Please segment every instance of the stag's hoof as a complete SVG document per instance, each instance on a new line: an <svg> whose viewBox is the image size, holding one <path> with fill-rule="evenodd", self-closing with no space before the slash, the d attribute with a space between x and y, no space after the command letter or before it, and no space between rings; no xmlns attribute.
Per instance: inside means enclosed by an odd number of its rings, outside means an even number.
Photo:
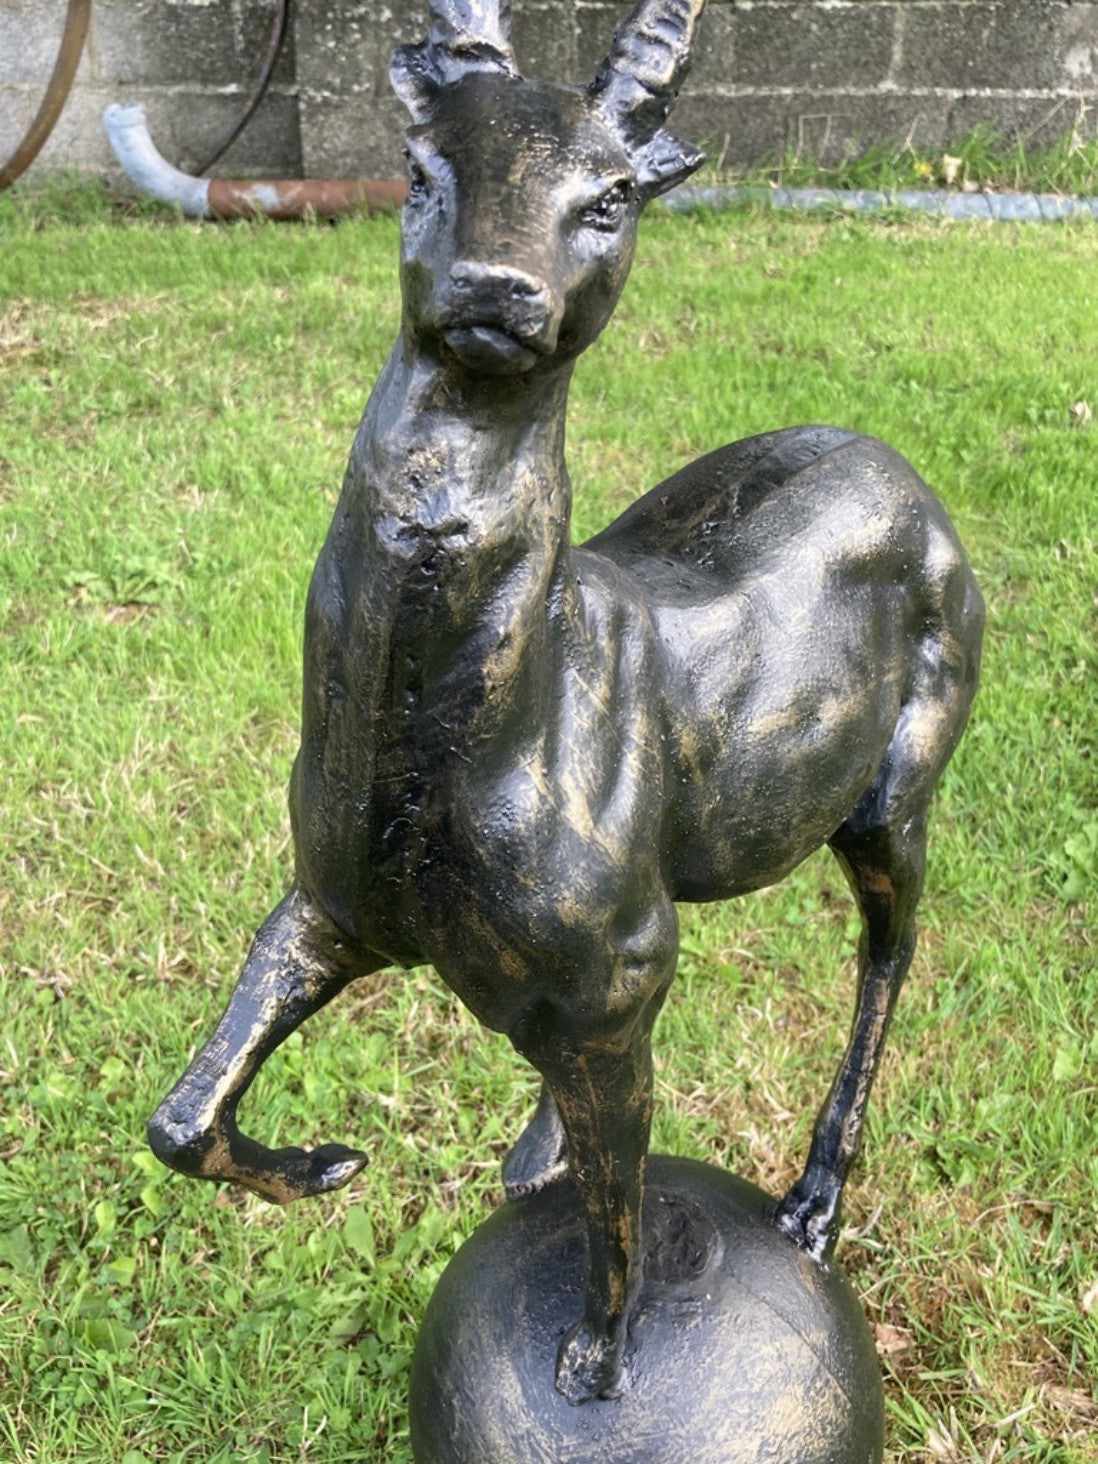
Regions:
<svg viewBox="0 0 1098 1464"><path fill-rule="evenodd" d="M328 1193L349 1183L368 1163L367 1155L339 1144L324 1145L311 1152L299 1147L271 1150L233 1129L227 1133L211 1127L203 1128L159 1110L147 1125L147 1138L153 1153L167 1166L189 1177L237 1183L272 1203L287 1204L302 1198Z"/></svg>
<svg viewBox="0 0 1098 1464"><path fill-rule="evenodd" d="M780 1229L817 1264L826 1265L837 1242L839 1195L824 1189L804 1190L798 1183L780 1203L775 1218Z"/></svg>
<svg viewBox="0 0 1098 1464"><path fill-rule="evenodd" d="M582 1321L565 1338L559 1352L556 1373L556 1390L574 1407L598 1399L612 1399L620 1396L625 1387L621 1359L621 1348L605 1338L596 1337Z"/></svg>
<svg viewBox="0 0 1098 1464"><path fill-rule="evenodd" d="M329 1144L307 1153L308 1169L303 1196L327 1193L343 1187L358 1175L368 1164L367 1154L339 1144Z"/></svg>
<svg viewBox="0 0 1098 1464"><path fill-rule="evenodd" d="M503 1172L503 1182L506 1199L513 1202L534 1196L566 1178L569 1172L566 1158L558 1163L541 1168L535 1173L526 1178L519 1177L505 1165Z"/></svg>
<svg viewBox="0 0 1098 1464"><path fill-rule="evenodd" d="M300 1147L271 1151L241 1136L233 1148L234 1164L226 1167L220 1177L240 1183L265 1199L283 1205L330 1192L347 1185L369 1162L365 1154L338 1144L324 1145L310 1152Z"/></svg>

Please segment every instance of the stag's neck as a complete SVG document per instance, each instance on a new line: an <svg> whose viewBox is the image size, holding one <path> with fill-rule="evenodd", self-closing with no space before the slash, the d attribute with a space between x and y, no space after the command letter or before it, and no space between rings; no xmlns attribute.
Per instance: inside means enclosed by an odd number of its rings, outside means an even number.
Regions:
<svg viewBox="0 0 1098 1464"><path fill-rule="evenodd" d="M419 535L454 540L454 548L478 556L532 539L540 545L548 529L566 541L571 493L564 461L564 429L570 368L546 377L475 378L447 370L437 358L415 350L403 339L392 352L368 405L354 448L352 470L381 555L391 550L403 561Z"/></svg>
<svg viewBox="0 0 1098 1464"><path fill-rule="evenodd" d="M350 642L371 686L372 720L381 741L406 734L409 716L485 732L485 719L507 721L547 678L556 640L548 623L571 618L579 603L569 541L570 487L564 461L564 422L570 372L532 381L522 376L489 381L460 377L399 343L380 377L362 422L328 546L341 567L342 598L354 605Z"/></svg>

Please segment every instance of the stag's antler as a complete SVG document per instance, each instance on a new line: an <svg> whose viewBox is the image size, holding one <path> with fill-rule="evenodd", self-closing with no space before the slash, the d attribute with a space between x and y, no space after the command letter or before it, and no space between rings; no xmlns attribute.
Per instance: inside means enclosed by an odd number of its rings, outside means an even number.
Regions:
<svg viewBox="0 0 1098 1464"><path fill-rule="evenodd" d="M450 60L466 67L488 66L513 72L517 70L511 43L511 0L429 0L433 20L428 45Z"/></svg>
<svg viewBox="0 0 1098 1464"><path fill-rule="evenodd" d="M704 158L700 151L662 129L690 67L697 28L707 0L638 0L616 33L608 56L599 69L590 92L606 117L632 147L643 150L641 180L657 191L673 185L694 170Z"/></svg>
<svg viewBox="0 0 1098 1464"><path fill-rule="evenodd" d="M428 39L420 44L396 47L389 73L395 92L409 109L415 121L423 121L430 113L438 88L456 81L471 71L496 71L517 77L518 69L511 42L511 0L430 0L432 23Z"/></svg>
<svg viewBox="0 0 1098 1464"><path fill-rule="evenodd" d="M603 98L606 111L616 113L622 121L654 131L663 124L689 71L697 28L706 0L639 0L616 33L608 56L601 66L592 89L594 94Z"/></svg>

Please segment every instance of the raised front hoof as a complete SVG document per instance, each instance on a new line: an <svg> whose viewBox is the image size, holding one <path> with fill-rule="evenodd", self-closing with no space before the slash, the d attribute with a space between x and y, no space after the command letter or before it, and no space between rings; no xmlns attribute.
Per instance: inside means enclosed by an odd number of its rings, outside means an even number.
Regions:
<svg viewBox="0 0 1098 1464"><path fill-rule="evenodd" d="M505 1160L502 1169L502 1178L506 1198L513 1202L535 1195L566 1178L569 1173L566 1153L559 1151L555 1153L535 1151L532 1146L524 1148L521 1139Z"/></svg>
<svg viewBox="0 0 1098 1464"><path fill-rule="evenodd" d="M308 1169L302 1197L319 1195L339 1189L351 1182L368 1164L368 1155L340 1144L328 1144L306 1154Z"/></svg>
<svg viewBox="0 0 1098 1464"><path fill-rule="evenodd" d="M780 1202L775 1217L778 1227L804 1252L819 1265L826 1266L834 1251L838 1236L838 1198L822 1191L805 1191L797 1184Z"/></svg>
<svg viewBox="0 0 1098 1464"><path fill-rule="evenodd" d="M237 1183L272 1203L287 1204L300 1199L328 1193L347 1185L369 1163L366 1155L341 1144L328 1144L311 1151L296 1147L271 1150L235 1130L226 1133L211 1129L202 1130L159 1110L147 1124L147 1137L151 1150L164 1164L187 1177Z"/></svg>
<svg viewBox="0 0 1098 1464"><path fill-rule="evenodd" d="M270 1202L283 1205L329 1193L345 1186L365 1168L369 1158L363 1153L339 1144L323 1145L314 1150L291 1148L273 1151L243 1139L240 1149L240 1162L222 1176L240 1183Z"/></svg>
<svg viewBox="0 0 1098 1464"><path fill-rule="evenodd" d="M620 1396L625 1387L620 1348L604 1337L596 1337L582 1321L564 1339L558 1357L555 1382L556 1390L574 1407L600 1399L612 1399Z"/></svg>

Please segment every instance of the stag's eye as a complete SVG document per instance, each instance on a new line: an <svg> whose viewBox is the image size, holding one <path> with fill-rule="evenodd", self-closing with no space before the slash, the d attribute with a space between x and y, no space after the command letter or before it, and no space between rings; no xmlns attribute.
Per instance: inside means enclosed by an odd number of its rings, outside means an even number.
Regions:
<svg viewBox="0 0 1098 1464"><path fill-rule="evenodd" d="M606 231L613 231L620 227L626 215L631 192L631 185L622 179L583 210L582 221L586 225Z"/></svg>
<svg viewBox="0 0 1098 1464"><path fill-rule="evenodd" d="M410 153L405 153L409 180L407 200L413 205L424 201L430 193L430 180L425 170L421 165Z"/></svg>

